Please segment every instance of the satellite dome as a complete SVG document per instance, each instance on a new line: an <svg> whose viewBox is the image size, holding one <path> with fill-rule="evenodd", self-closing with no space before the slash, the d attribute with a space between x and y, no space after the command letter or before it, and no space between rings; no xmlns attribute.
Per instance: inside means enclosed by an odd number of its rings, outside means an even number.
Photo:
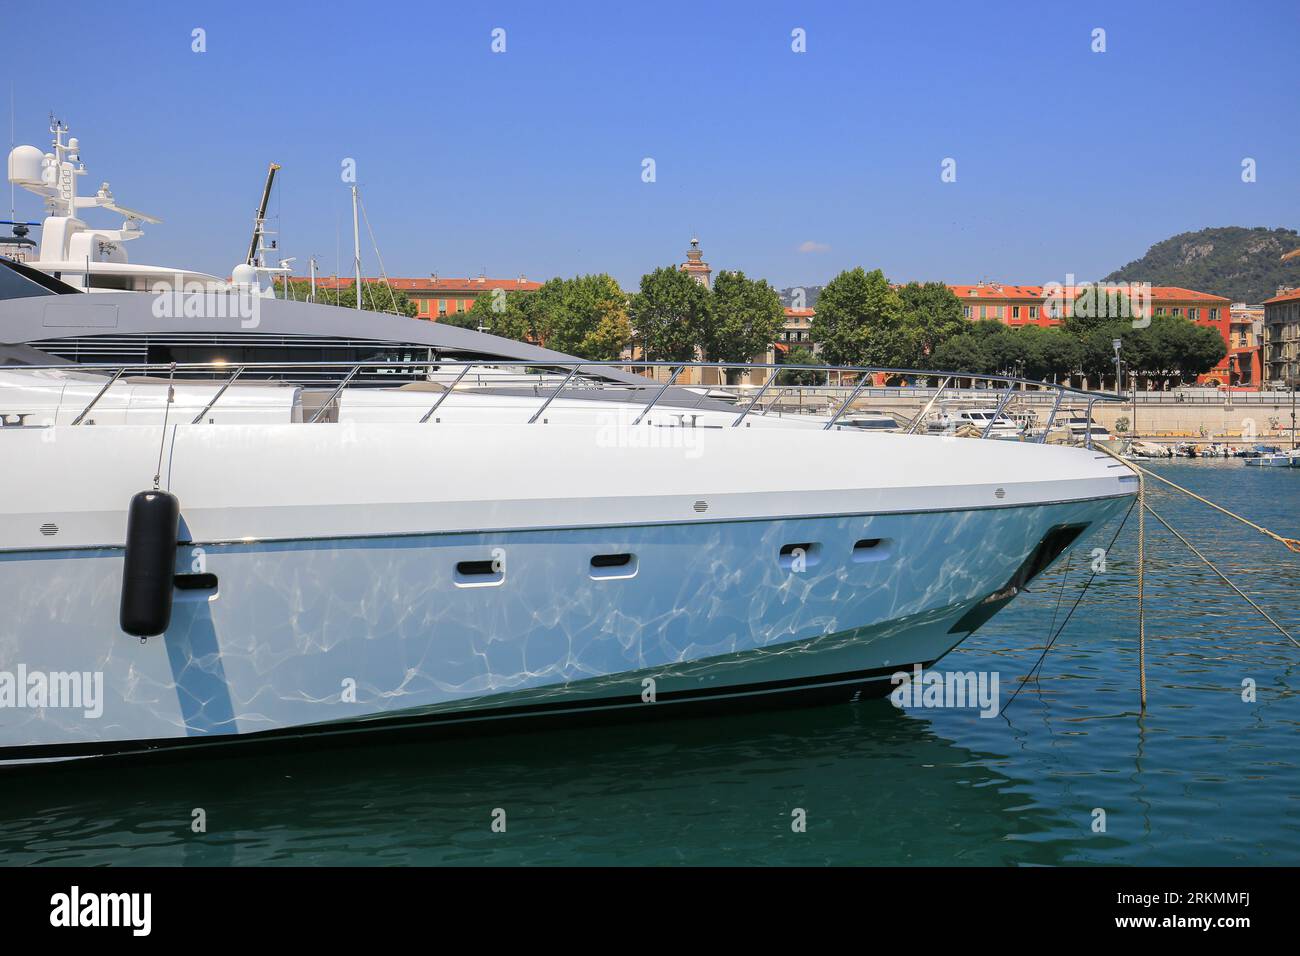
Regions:
<svg viewBox="0 0 1300 956"><path fill-rule="evenodd" d="M8 155L8 177L11 182L18 185L42 186L42 168L44 160L44 155L41 150L36 147L28 145L16 146Z"/></svg>

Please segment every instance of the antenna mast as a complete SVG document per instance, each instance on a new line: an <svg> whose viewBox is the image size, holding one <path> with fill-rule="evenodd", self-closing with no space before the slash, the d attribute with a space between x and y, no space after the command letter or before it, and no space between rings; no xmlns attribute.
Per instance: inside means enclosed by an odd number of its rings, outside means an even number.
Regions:
<svg viewBox="0 0 1300 956"><path fill-rule="evenodd" d="M276 171L281 168L279 164L270 163L263 193L259 205L249 249L246 259L247 265L258 265L257 259L260 244L264 234L265 217L274 178Z"/></svg>

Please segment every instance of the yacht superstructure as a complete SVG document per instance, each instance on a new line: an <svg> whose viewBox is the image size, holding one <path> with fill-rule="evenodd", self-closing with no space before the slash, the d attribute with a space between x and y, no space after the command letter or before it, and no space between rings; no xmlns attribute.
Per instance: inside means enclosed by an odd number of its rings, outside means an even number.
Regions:
<svg viewBox="0 0 1300 956"><path fill-rule="evenodd" d="M214 276L183 269L130 263L123 245L143 236L143 224L162 222L156 217L118 204L108 182L103 182L92 196L79 196L77 182L88 173L81 159L79 139L68 136L67 125L51 117L50 131L53 137L49 152L30 145L17 146L8 154L7 175L12 185L43 198L46 208L37 255L25 263L64 282L80 291L150 291L161 283L174 288L226 288L228 283ZM100 209L123 216L120 228L108 229L90 225L81 218L81 210Z"/></svg>

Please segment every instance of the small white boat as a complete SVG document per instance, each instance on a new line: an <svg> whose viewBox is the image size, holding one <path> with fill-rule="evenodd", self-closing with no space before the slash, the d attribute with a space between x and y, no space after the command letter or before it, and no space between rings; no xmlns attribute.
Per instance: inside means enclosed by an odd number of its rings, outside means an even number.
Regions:
<svg viewBox="0 0 1300 956"><path fill-rule="evenodd" d="M1245 465L1260 467L1285 467L1300 468L1300 448L1265 454L1256 457L1244 458Z"/></svg>
<svg viewBox="0 0 1300 956"><path fill-rule="evenodd" d="M1122 456L1132 460L1161 460L1173 457L1172 450L1165 446L1150 442L1138 440L1132 440Z"/></svg>

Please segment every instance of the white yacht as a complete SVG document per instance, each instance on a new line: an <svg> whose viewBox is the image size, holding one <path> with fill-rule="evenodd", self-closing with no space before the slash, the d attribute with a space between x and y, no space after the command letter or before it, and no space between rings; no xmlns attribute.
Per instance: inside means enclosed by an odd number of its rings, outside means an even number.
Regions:
<svg viewBox="0 0 1300 956"><path fill-rule="evenodd" d="M77 183L88 171L81 160L79 139L68 136L68 126L51 117L50 131L53 138L49 152L30 145L17 146L9 152L7 164L8 181L14 186L39 196L46 205L46 216L41 225L41 238L35 258L24 258L25 264L82 291L150 291L161 283L177 288L226 288L228 284L217 277L184 269L131 263L123 246L143 235L143 224L162 222L159 218L118 204L108 182L103 182L92 196L79 196ZM80 217L81 210L101 209L123 216L121 227L111 230L90 225ZM27 244L25 227L11 239L0 239L0 244L18 245ZM243 280L257 277L255 271Z"/></svg>
<svg viewBox="0 0 1300 956"><path fill-rule="evenodd" d="M563 369L562 383L476 391L428 380L361 383L378 361L364 357L326 388L235 366L192 368L183 363L71 366L18 346L0 376L0 569L0 679L54 682L98 674L98 708L21 705L0 711L0 760L62 758L404 728L456 727L549 718L631 715L655 718L700 706L751 706L790 696L840 699L888 692L891 674L940 660L1071 546L1130 505L1137 481L1118 461L1083 448L987 441L948 442L841 426L838 417L770 417L581 360L545 353L458 329L441 329L439 373L481 366ZM141 334L151 297L132 293L80 294L23 267L0 263L0 331ZM272 327L330 328L334 307L268 300L262 318ZM366 323L430 327L437 324L365 314Z"/></svg>
<svg viewBox="0 0 1300 956"><path fill-rule="evenodd" d="M1021 440L1025 435L1025 428L1021 423L1001 413L997 404L971 404L959 402L944 402L939 412L930 417L926 428L931 432L946 433L950 434L973 429L978 431L982 437L1006 440Z"/></svg>
<svg viewBox="0 0 1300 956"><path fill-rule="evenodd" d="M626 369L442 324L267 297L256 273L229 283L196 273L126 263L118 248L148 217L118 206L105 186L94 199L76 196L77 145L55 129L55 151L10 154L10 179L48 199L41 253L26 265L0 259L0 352L0 540L0 760L59 758L391 729L617 714L657 717L703 706L748 706L788 697L840 698L888 692L891 674L941 659L1073 543L1129 505L1137 483L1117 461L1084 449L977 441L951 443L855 426L850 395L829 415L766 416L759 391L738 401L637 376ZM93 710L48 697L82 674L103 685ZM84 226L74 212L93 204L127 217L118 237ZM142 295L160 277L177 291Z"/></svg>
<svg viewBox="0 0 1300 956"><path fill-rule="evenodd" d="M1245 458L1244 462L1247 466L1264 467L1285 467L1300 468L1300 450L1290 449Z"/></svg>
<svg viewBox="0 0 1300 956"><path fill-rule="evenodd" d="M1053 427L1050 435L1063 443L1082 446L1099 442L1108 442L1112 440L1112 435L1107 429L1100 425L1086 412L1071 410L1064 413Z"/></svg>

